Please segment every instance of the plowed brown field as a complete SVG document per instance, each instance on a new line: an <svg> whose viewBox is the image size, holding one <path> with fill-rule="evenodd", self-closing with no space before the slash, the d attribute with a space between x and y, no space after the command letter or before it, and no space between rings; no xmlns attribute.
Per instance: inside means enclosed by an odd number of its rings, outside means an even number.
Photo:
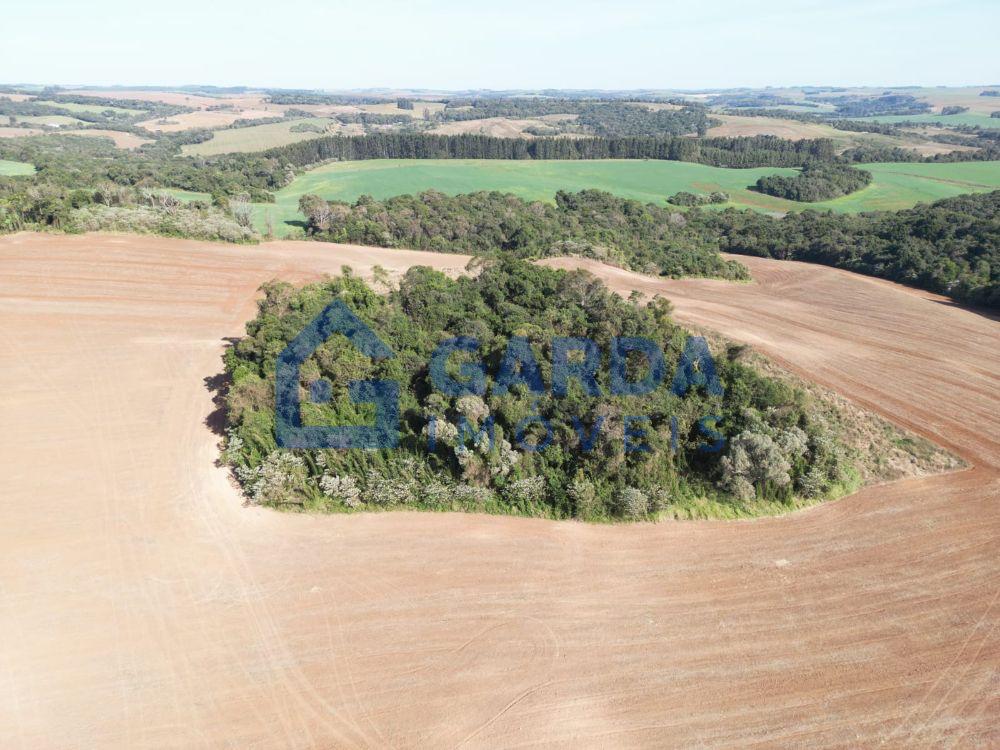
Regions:
<svg viewBox="0 0 1000 750"><path fill-rule="evenodd" d="M32 750L53 748L626 747L995 747L1000 745L1000 608L1000 323L923 294L822 267L745 258L757 282L737 285L701 280L662 282L594 265L616 289L667 292L680 318L736 337L963 455L973 469L882 486L795 515L761 521L600 526L459 514L393 513L320 518L243 507L224 470L214 467L217 439L205 424L214 407L204 380L218 374L223 338L240 335L261 281L277 276L303 281L346 264L400 269L417 262L461 270L461 257L304 243L235 247L146 237L23 235L0 238L0 747Z"/></svg>

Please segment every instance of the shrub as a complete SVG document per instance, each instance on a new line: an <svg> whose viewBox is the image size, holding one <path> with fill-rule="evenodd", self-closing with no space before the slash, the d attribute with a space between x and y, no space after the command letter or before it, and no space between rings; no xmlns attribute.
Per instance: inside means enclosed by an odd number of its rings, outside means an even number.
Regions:
<svg viewBox="0 0 1000 750"><path fill-rule="evenodd" d="M268 455L261 464L253 468L238 467L236 472L250 501L258 505L267 504L271 505L302 504L305 499L303 492L305 486L306 472L303 458L286 451L277 451Z"/></svg>
<svg viewBox="0 0 1000 750"><path fill-rule="evenodd" d="M149 234L238 243L254 243L259 239L251 227L240 225L216 209L200 210L189 208L177 210L168 207L122 206L91 205L72 212L68 223L78 231L104 231Z"/></svg>
<svg viewBox="0 0 1000 750"><path fill-rule="evenodd" d="M630 520L638 520L646 517L649 511L650 507L649 497L639 489L632 487L625 487L619 490L615 498L615 505L619 515Z"/></svg>
<svg viewBox="0 0 1000 750"><path fill-rule="evenodd" d="M791 466L788 457L781 448L769 435L752 432L743 432L730 441L727 455L722 458L720 463L724 485L735 495L743 499L751 499L759 495L765 496L768 486L783 487L791 482L790 472Z"/></svg>
<svg viewBox="0 0 1000 750"><path fill-rule="evenodd" d="M326 496L348 508L358 508L361 504L360 495L361 491L355 479L350 476L335 476L325 475L320 478L319 483L320 488Z"/></svg>
<svg viewBox="0 0 1000 750"><path fill-rule="evenodd" d="M573 480L566 493L573 504L573 515L582 520L587 520L595 517L600 507L600 502L594 484L588 480L581 477Z"/></svg>

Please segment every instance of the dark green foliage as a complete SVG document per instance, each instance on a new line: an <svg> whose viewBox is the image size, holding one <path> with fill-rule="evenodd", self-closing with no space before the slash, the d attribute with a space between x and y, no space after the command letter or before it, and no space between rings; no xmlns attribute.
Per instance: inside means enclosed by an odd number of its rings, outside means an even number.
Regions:
<svg viewBox="0 0 1000 750"><path fill-rule="evenodd" d="M360 96L336 94L326 94L310 91L272 90L267 92L271 104L290 105L360 105L383 104L387 101L383 98L369 96Z"/></svg>
<svg viewBox="0 0 1000 750"><path fill-rule="evenodd" d="M396 291L383 298L349 275L296 290L283 282L267 285L257 318L247 325L247 335L226 354L226 365L233 382L227 399L230 428L226 456L253 502L327 510L405 506L593 519L644 518L685 500L706 495L740 507L751 498L726 499L715 483L724 480L719 454L697 450L705 441L696 424L706 414L719 415L718 429L731 436L746 433L797 445L786 483L761 484L753 493L759 500L787 500L818 462L820 491L836 482L844 467L830 456L831 436L809 416L806 394L762 376L723 353L715 361L724 396L713 396L697 385L679 397L671 392L670 379L647 396L610 395L608 356L612 336L642 336L655 340L664 352L669 374L676 366L688 335L669 319L669 305L660 299L645 307L618 297L588 274L542 268L523 261L506 259L485 265L477 277L454 280L428 268L410 268ZM401 437L398 449L378 451L277 451L273 435L274 356L334 297L344 301L392 347L396 357L376 363L358 354L342 336L334 335L302 365L302 388L323 376L333 384L333 399L323 406L304 401L302 421L307 424L364 424L371 416L347 399L348 380L391 378L401 383ZM493 376L512 336L527 337L547 386L551 377L551 339L556 336L589 337L603 352L597 379L603 395L590 397L574 380L566 397L534 396L520 385L503 395L493 389ZM477 337L489 387L484 396L447 397L435 389L427 371L430 356L441 340L460 335ZM554 432L551 447L535 452L518 449L518 424L529 415L541 415ZM424 429L430 416L456 424L463 415L476 430L494 419L494 441L465 440L438 421L433 451ZM625 415L645 415L645 451L625 452L622 432ZM582 449L574 417L588 435L599 416L605 420L591 452ZM671 451L671 418L677 421L678 452ZM520 435L531 444L536 435Z"/></svg>
<svg viewBox="0 0 1000 750"><path fill-rule="evenodd" d="M672 136L697 133L702 136L710 125L707 111L703 106L687 104L676 109L652 109L639 103L616 100L597 100L531 97L533 98L485 99L451 101L441 115L444 120L469 120L498 117L520 119L560 114L575 114L576 120L560 126L565 132L582 132L605 137L640 136Z"/></svg>
<svg viewBox="0 0 1000 750"><path fill-rule="evenodd" d="M50 97L43 95L34 100L15 102L5 98L0 93L0 119L12 116L63 116L72 117L96 127L131 131L131 126L140 121L191 111L189 108L159 103L104 97L91 97L61 93L55 93ZM105 106L109 109L98 112L79 111L60 107L61 102L91 105L95 107ZM117 108L140 110L137 114L116 111L110 108Z"/></svg>
<svg viewBox="0 0 1000 750"><path fill-rule="evenodd" d="M969 107L963 106L954 105L952 106L947 106L943 107L941 111L941 115L945 116L961 114L969 111Z"/></svg>
<svg viewBox="0 0 1000 750"><path fill-rule="evenodd" d="M1000 308L1000 190L989 193L961 196L901 211L852 215L810 211L791 213L779 219L757 213L729 210L715 214L705 212L696 219L707 236L718 238L718 247L721 251L821 263L887 279L945 294L961 302Z"/></svg>
<svg viewBox="0 0 1000 750"><path fill-rule="evenodd" d="M670 138L631 137L627 138L541 138L530 140L469 134L452 136L388 132L361 136L334 136L304 141L265 151L260 157L302 167L331 160L358 160L391 158L438 159L656 159L694 162L718 166L745 168L768 166L781 167L798 167L815 160L829 161L835 158L835 144L829 139L790 141L771 136L703 138L676 137Z"/></svg>
<svg viewBox="0 0 1000 750"><path fill-rule="evenodd" d="M871 183L872 177L870 172L843 165L829 164L818 164L805 166L801 172L793 177L775 175L760 177L754 188L759 192L793 201L812 202L828 200L860 190Z"/></svg>
<svg viewBox="0 0 1000 750"><path fill-rule="evenodd" d="M681 191L665 199L669 203L673 205L689 207L724 203L728 201L730 197L727 193L720 191L716 191L709 194L696 194L685 191Z"/></svg>
<svg viewBox="0 0 1000 750"><path fill-rule="evenodd" d="M404 195L378 202L365 195L353 204L329 203L315 196L305 196L299 204L308 221L308 231L322 240L484 255L505 252L524 259L573 254L624 264L639 271L675 276L692 275L739 279L747 278L746 269L738 264L724 261L712 247L705 247L698 235L684 229L686 219L675 211L597 191L575 193L557 192L555 206L539 202L528 202L509 194L482 192L451 197L430 190L417 196Z"/></svg>
<svg viewBox="0 0 1000 750"><path fill-rule="evenodd" d="M808 101L799 101L785 97L764 93L737 93L733 94L723 94L711 97L708 103L713 106L717 106L737 108L774 108L783 105L792 105L816 108L818 104ZM785 112L783 109L778 112Z"/></svg>
<svg viewBox="0 0 1000 750"><path fill-rule="evenodd" d="M903 115L922 114L930 111L931 107L928 103L907 94L895 94L888 93L876 97L856 95L848 95L828 98L824 101L835 105L838 116L853 118L884 115Z"/></svg>
<svg viewBox="0 0 1000 750"><path fill-rule="evenodd" d="M705 109L700 107L687 107L677 110L666 109L652 110L646 107L629 103L610 103L588 108L579 114L574 124L594 134L605 137L648 136L675 136L687 134L704 135L712 124Z"/></svg>
<svg viewBox="0 0 1000 750"><path fill-rule="evenodd" d="M901 130L897 125L890 123L883 123L875 121L841 120L828 120L829 125L836 129L851 132L867 132L885 135L896 135L900 134Z"/></svg>
<svg viewBox="0 0 1000 750"><path fill-rule="evenodd" d="M356 113L344 113L336 115L336 119L343 124L347 124L358 123L364 125L388 125L408 123L414 122L412 116L405 114L381 114L365 112L358 112Z"/></svg>
<svg viewBox="0 0 1000 750"><path fill-rule="evenodd" d="M324 125L311 122L299 122L289 128L290 132L309 132L322 133L326 132L326 128Z"/></svg>
<svg viewBox="0 0 1000 750"><path fill-rule="evenodd" d="M812 261L841 267L945 294L961 302L1000 307L1000 192L963 196L898 212L879 212L854 215L807 211L779 218L744 210L676 212L594 190L573 194L559 192L556 207L494 192L451 197L432 192L377 201L365 196L353 204L330 203L311 195L302 200L312 235L334 241L490 255L502 250L525 258L576 254L625 265L641 272L743 278L746 270L724 263L715 251Z"/></svg>
<svg viewBox="0 0 1000 750"><path fill-rule="evenodd" d="M234 154L211 158L177 156L183 143L199 143L212 137L209 130L197 130L168 135L133 152L126 152L98 139L79 136L47 135L13 141L0 139L0 158L33 163L38 171L33 181L69 187L94 188L108 181L124 186L147 187L170 187L222 195L249 194L255 202L273 202L270 191L282 187L295 176L287 163L257 155Z"/></svg>

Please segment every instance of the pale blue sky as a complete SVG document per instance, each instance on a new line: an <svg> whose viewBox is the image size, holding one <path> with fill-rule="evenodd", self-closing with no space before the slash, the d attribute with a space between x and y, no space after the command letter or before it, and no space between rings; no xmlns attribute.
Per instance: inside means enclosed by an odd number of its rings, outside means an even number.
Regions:
<svg viewBox="0 0 1000 750"><path fill-rule="evenodd" d="M385 0L248 2L229 0L165 0L159 3L114 0L7 0L0 14L5 28L0 48L0 81L75 84L200 84L323 88L386 87L469 88L689 88L807 84L870 85L1000 84L1000 0L769 0L765 2L674 0L554 0L497 0L487 3L428 0L389 2Z"/></svg>

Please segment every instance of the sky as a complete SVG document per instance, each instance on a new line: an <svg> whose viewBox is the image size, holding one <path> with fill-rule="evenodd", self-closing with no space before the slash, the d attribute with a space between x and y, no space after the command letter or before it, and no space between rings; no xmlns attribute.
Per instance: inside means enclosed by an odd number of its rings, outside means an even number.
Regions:
<svg viewBox="0 0 1000 750"><path fill-rule="evenodd" d="M159 85L207 84L264 87L343 89L359 88L498 89L528 88L687 89L818 84L852 86L1000 84L1000 0L771 0L767 2L674 0L505 0L488 2L445 0L350 0L270 0L167 0L159 4L119 0L6 0L2 12L5 31L0 47L0 83Z"/></svg>

